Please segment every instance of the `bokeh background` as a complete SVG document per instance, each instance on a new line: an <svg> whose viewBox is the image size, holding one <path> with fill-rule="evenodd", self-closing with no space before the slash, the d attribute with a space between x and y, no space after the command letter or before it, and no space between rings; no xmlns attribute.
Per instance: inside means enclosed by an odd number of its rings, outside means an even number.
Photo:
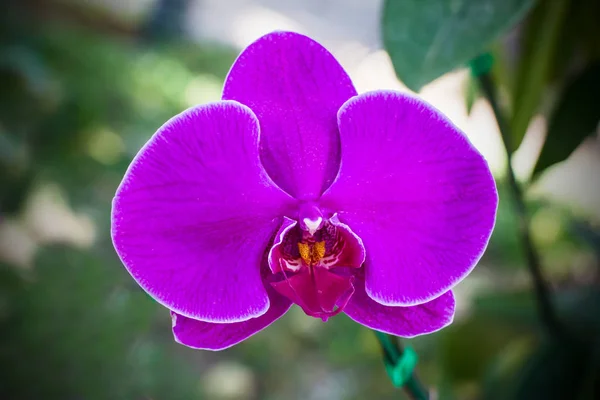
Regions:
<svg viewBox="0 0 600 400"><path fill-rule="evenodd" d="M359 92L375 89L409 90L396 76L380 35L382 0L4 0L0 14L0 400L207 399L400 399L405 395L393 387L386 376L379 347L373 333L340 315L325 323L306 316L296 307L265 331L229 350L214 353L188 349L173 342L168 312L146 295L130 278L113 250L109 234L111 199L131 158L165 120L191 106L219 99L223 79L239 51L261 35L277 28L305 33L327 46L351 75ZM543 82L544 94L511 165L525 189L532 237L560 315L580 331L589 345L584 352L550 341L540 325L514 207L505 180L507 159L491 108L474 87L469 71L461 67L426 85L419 93L461 127L488 161L497 179L500 196L497 225L487 252L474 272L456 288L458 312L453 326L434 334L404 341L419 353L418 375L440 399L600 399L600 148L596 122L585 138L574 141L568 132L556 145L577 148L567 159L531 177L546 135L550 113L569 83L591 64L598 52L600 14L594 0L565 2L593 22L589 31L573 19L561 35L550 78ZM509 75L523 56L523 38L536 11L551 0L536 3L533 12L495 42L491 50L504 56L504 75L498 73L501 98L510 103ZM576 126L580 121L576 112L599 100L582 97L581 104L573 108L565 126ZM581 51L579 39L590 46Z"/></svg>

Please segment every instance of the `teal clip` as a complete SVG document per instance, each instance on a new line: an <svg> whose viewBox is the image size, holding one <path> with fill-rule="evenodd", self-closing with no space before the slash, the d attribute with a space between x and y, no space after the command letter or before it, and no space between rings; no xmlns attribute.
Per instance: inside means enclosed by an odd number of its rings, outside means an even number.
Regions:
<svg viewBox="0 0 600 400"><path fill-rule="evenodd" d="M412 348L408 346L400 353L399 349L396 347L389 336L381 332L376 331L375 333L384 351L384 359L386 371L392 382L395 387L400 388L407 384L411 379L418 360L418 355Z"/></svg>
<svg viewBox="0 0 600 400"><path fill-rule="evenodd" d="M395 364L387 363L385 364L386 370L394 386L401 389L411 378L416 365L418 361L418 357L415 351L410 347L405 347L402 355Z"/></svg>

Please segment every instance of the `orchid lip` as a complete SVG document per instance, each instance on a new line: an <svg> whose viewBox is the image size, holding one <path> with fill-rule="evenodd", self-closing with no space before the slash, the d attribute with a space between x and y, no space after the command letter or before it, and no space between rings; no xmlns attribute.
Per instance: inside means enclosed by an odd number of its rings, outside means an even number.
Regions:
<svg viewBox="0 0 600 400"><path fill-rule="evenodd" d="M304 217L299 221L286 218L269 253L268 260L272 274L266 278L266 282L278 292L300 306L306 314L324 320L341 312L353 295L355 274L361 268L365 258L362 242L348 227L340 223L336 215L326 220L321 217L322 213L315 204L310 204L300 209L299 217Z"/></svg>

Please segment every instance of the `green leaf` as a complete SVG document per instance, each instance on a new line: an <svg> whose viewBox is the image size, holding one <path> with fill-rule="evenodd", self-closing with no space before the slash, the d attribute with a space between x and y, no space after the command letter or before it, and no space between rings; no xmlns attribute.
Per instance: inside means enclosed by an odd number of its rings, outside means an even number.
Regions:
<svg viewBox="0 0 600 400"><path fill-rule="evenodd" d="M596 0L571 0L571 14L568 23L569 31L576 42L573 47L577 50L583 51L583 55L590 60L596 60L600 59L600 24L598 24L598 17L600 14L600 3Z"/></svg>
<svg viewBox="0 0 600 400"><path fill-rule="evenodd" d="M586 137L594 133L600 120L600 106L596 98L600 90L600 63L589 67L568 85L550 120L546 139L534 170L534 178L550 166L566 159L581 143Z"/></svg>
<svg viewBox="0 0 600 400"><path fill-rule="evenodd" d="M494 64L494 56L490 53L484 53L472 59L469 63L471 73L465 84L465 98L467 115L470 115L473 106L475 102L480 96L480 92L477 77L490 72Z"/></svg>
<svg viewBox="0 0 600 400"><path fill-rule="evenodd" d="M383 10L382 29L384 45L390 55L398 78L411 89L417 91L424 85L446 73L464 64L482 52L500 35L516 23L533 4L534 0L430 0L425 3L423 0L386 0Z"/></svg>
<svg viewBox="0 0 600 400"><path fill-rule="evenodd" d="M515 151L521 143L529 125L531 119L538 110L548 81L553 73L553 64L560 40L568 4L568 0L547 0L539 3L532 13L528 21L523 39L523 54L516 73L516 78L514 83L512 109L514 110L511 121L511 131L510 152Z"/></svg>
<svg viewBox="0 0 600 400"><path fill-rule="evenodd" d="M465 103L467 115L470 115L473 106L475 102L480 96L479 88L477 82L474 77L469 77L466 82L464 90L465 99Z"/></svg>

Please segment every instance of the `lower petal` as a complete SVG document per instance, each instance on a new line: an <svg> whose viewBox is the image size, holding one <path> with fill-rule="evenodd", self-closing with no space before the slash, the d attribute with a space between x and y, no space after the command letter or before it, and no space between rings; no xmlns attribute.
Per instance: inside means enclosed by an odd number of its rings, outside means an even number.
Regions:
<svg viewBox="0 0 600 400"><path fill-rule="evenodd" d="M199 321L171 312L173 320L173 332L176 342L192 348L210 350L222 350L232 346L242 341L264 329L285 314L291 305L291 302L285 298L274 293L270 289L270 307L266 313L258 317L241 322L231 323L214 323Z"/></svg>
<svg viewBox="0 0 600 400"><path fill-rule="evenodd" d="M419 305L406 307L396 306L385 306L371 299L364 290L364 282L359 283L357 278L355 292L343 311L352 319L369 328L402 337L412 337L437 331L449 325L453 319L455 308L455 302L453 294L449 291L430 301Z"/></svg>

